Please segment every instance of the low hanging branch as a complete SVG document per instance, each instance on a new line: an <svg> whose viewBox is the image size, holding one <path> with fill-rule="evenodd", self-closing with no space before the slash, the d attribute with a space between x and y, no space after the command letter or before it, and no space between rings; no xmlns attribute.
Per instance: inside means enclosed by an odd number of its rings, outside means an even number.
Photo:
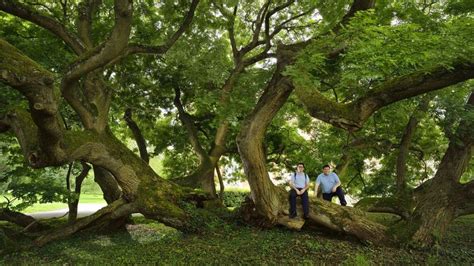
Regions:
<svg viewBox="0 0 474 266"><path fill-rule="evenodd" d="M3 208L1 209L0 210L0 220L7 221L23 227L25 231L35 232L38 231L46 229L48 227L44 225L39 222L34 218L28 215L18 212Z"/></svg>

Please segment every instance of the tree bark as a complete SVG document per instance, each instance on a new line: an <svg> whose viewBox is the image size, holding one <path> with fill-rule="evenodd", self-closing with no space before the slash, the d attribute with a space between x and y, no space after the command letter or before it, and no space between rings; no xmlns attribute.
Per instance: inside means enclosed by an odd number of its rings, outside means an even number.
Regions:
<svg viewBox="0 0 474 266"><path fill-rule="evenodd" d="M205 192L210 194L215 199L217 195L214 180L214 168L220 158L221 153L217 157L211 158L211 155L206 152L202 146L198 136L198 131L194 124L194 122L190 115L186 112L181 101L181 92L179 88L175 88L175 93L174 104L178 110L179 118L186 129L191 144L199 159L199 165L195 172L187 176L178 179L176 183L196 188L201 188Z"/></svg>
<svg viewBox="0 0 474 266"><path fill-rule="evenodd" d="M218 164L216 164L216 170L219 181L220 187L219 194L219 198L223 201L225 186L224 187L223 177L222 175Z"/></svg>
<svg viewBox="0 0 474 266"><path fill-rule="evenodd" d="M354 206L354 208L369 212L389 213L394 214L399 216L405 220L409 219L412 213L414 206L414 202L410 196L411 195L404 195L401 197L396 197L370 198L364 198L357 202Z"/></svg>
<svg viewBox="0 0 474 266"><path fill-rule="evenodd" d="M270 225L275 223L282 208L281 201L286 197L280 198L281 194L271 181L267 172L265 163L266 161L264 149L262 144L265 134L267 128L278 111L284 104L292 91L292 87L287 77L284 77L281 73L289 62L282 61L278 61L277 68L271 80L265 89L256 106L250 114L242 123L240 132L237 138L237 144L244 168L251 190L251 196L257 211Z"/></svg>
<svg viewBox="0 0 474 266"><path fill-rule="evenodd" d="M466 106L466 112L463 116L454 137L450 142L448 148L443 157L434 178L430 183L428 188L422 192L418 199L412 218L410 220L410 226L406 236L410 237L412 242L422 247L430 246L444 235L449 224L456 218L458 207L463 205L468 192L463 192L463 185L459 184L459 180L467 168L472 155L474 144L474 140L472 114L474 111L474 91L470 96Z"/></svg>
<svg viewBox="0 0 474 266"><path fill-rule="evenodd" d="M242 125L237 141L239 150L251 190L251 196L254 206L247 206L247 217L259 219L258 224L264 226L272 226L279 224L289 227L298 228L302 225L295 225L294 221L288 219L288 192L275 186L270 179L266 170L264 150L262 144L266 129L273 118L286 101L293 88L287 77L281 76L281 72L288 62L279 61L274 75L251 114L247 117ZM347 207L343 207L317 199L312 201L313 208L310 212L310 219L320 225L339 232L344 232L355 236L363 241L380 244L386 244L391 243L390 238L385 232L386 228L363 217L363 213L357 211Z"/></svg>
<svg viewBox="0 0 474 266"><path fill-rule="evenodd" d="M409 151L414 133L415 135L416 128L422 116L426 111L429 105L430 98L424 97L414 111L410 117L403 134L400 143L399 152L397 157L396 170L396 180L397 194L401 195L405 193L407 188L406 172L407 170L406 162L408 158Z"/></svg>
<svg viewBox="0 0 474 266"><path fill-rule="evenodd" d="M109 204L117 200L121 197L122 193L117 182L114 177L109 171L102 167L93 164L94 177L94 181L98 184L102 191L104 200Z"/></svg>

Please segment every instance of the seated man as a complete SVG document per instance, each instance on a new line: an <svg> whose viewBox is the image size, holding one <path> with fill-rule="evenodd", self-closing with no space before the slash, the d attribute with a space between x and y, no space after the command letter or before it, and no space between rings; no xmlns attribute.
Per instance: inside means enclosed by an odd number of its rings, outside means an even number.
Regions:
<svg viewBox="0 0 474 266"><path fill-rule="evenodd" d="M290 205L289 217L294 219L297 215L296 210L296 197L299 196L301 197L304 214L304 218L307 219L309 214L309 201L307 189L309 188L310 181L308 175L304 171L304 163L297 163L297 171L291 174L289 181L290 188L290 193L289 197Z"/></svg>
<svg viewBox="0 0 474 266"><path fill-rule="evenodd" d="M341 187L340 188L341 183L338 176L334 173L330 172L330 165L323 165L323 173L318 176L316 181L315 188L315 196L317 196L318 190L319 185L321 184L323 196L323 200L332 201L333 196L337 195L342 206L346 206L347 203L345 199L344 193Z"/></svg>

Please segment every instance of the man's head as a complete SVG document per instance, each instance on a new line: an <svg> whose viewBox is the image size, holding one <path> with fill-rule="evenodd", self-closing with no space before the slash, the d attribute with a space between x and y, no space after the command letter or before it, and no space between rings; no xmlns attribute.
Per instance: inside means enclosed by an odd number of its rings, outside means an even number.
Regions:
<svg viewBox="0 0 474 266"><path fill-rule="evenodd" d="M331 167L330 166L326 164L327 165L324 165L322 169L324 174L327 175L331 172L330 171Z"/></svg>
<svg viewBox="0 0 474 266"><path fill-rule="evenodd" d="M297 164L297 172L304 172L304 163L301 162Z"/></svg>

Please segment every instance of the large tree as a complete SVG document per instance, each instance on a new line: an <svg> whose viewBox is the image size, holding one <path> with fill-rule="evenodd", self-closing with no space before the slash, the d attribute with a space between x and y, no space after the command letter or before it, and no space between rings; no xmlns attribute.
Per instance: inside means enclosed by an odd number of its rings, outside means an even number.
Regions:
<svg viewBox="0 0 474 266"><path fill-rule="evenodd" d="M45 6L57 11L61 7L65 15L61 20L42 10L35 10L28 4L15 1L0 1L0 10L32 23L47 30L64 42L72 54L73 60L62 70L57 73L45 68L4 40L0 40L1 50L0 70L2 82L21 93L28 102L28 109L16 108L2 116L2 131L12 130L18 139L27 163L34 168L63 165L75 161L87 162L110 172L122 192L121 198L116 198L108 206L89 217L80 220L69 227L38 239L37 243L42 244L53 239L69 234L88 226L105 224L123 219L133 212L140 212L147 216L179 228L189 228L189 216L178 203L187 196L180 187L161 178L143 161L114 136L109 128L109 112L113 91L112 85L107 79L107 70L127 55L142 53L143 54L162 55L172 46L190 25L199 1L192 1L190 6L183 4L183 9L188 9L174 32L161 34L162 43L157 45L141 44L140 34L131 35L132 29L139 33L144 23L134 29L133 24L134 18L147 19L138 15L132 1L124 0L115 0L112 7L113 22L106 19L108 15L101 1L86 1L61 5L49 4ZM70 106L79 118L82 125L82 130L65 130L59 111L62 100ZM107 35L99 30L105 31L104 22L113 24ZM76 18L75 23L71 23L67 18L72 9ZM145 8L157 12L159 8L151 4ZM149 21L156 21L158 17L151 17ZM170 8L164 4L163 9ZM106 192L112 190L105 188Z"/></svg>
<svg viewBox="0 0 474 266"><path fill-rule="evenodd" d="M303 103L311 116L351 132L360 129L370 116L381 108L398 101L450 86L472 78L474 73L471 49L463 50L465 46L462 40L456 41L455 34L465 37L467 25L463 18L444 21L445 41L429 45L425 52L431 51L433 58L409 58L402 54L405 49L413 51L413 46L383 45L383 39L389 42L395 39L402 41L400 31L404 32L405 25L385 26L384 21L378 20L374 13L364 11L374 7L374 1L354 1L348 13L341 18L341 22L333 27L331 33L324 32L305 42L279 46L277 53L277 68L255 108L243 123L238 139L239 150L252 191L252 197L255 207L251 206L247 211L254 212L267 226L279 223L289 226L294 225L286 219L287 200L286 192L273 185L266 169L266 160L262 146L267 128L278 111L293 91ZM466 108L467 114L459 125L455 140L451 140L450 145L428 190L420 200L415 210L412 221L427 221L412 223L413 230L404 236L410 238L423 245L433 243L435 233L442 235L447 225L455 216L456 209L465 209L464 203L449 205L455 191L467 198L472 192L472 184L462 185L458 182L471 157L472 144L470 134L465 133L472 130L471 97ZM386 227L363 218L358 212L346 207L336 207L315 199L310 219L333 230L346 232L354 235L361 239L375 243L393 243ZM327 84L337 90L344 89L345 97L344 102L339 102L337 97L325 95L320 89ZM452 41L455 53L438 55L431 47L441 47L447 41ZM441 188L448 181L453 189L446 193L445 201L434 201L425 199L437 196ZM404 60L416 60L413 67L406 66L401 70L399 66ZM384 54L387 61L394 60L392 69L381 61L380 54ZM397 49L403 57L389 57L393 49ZM451 212L445 212L448 204L451 208ZM409 37L409 40L417 38L416 34ZM362 60L359 66L355 60ZM426 37L431 34L428 28ZM351 71L359 71L358 75ZM382 40L376 36L383 36ZM368 67L375 67L375 71Z"/></svg>
<svg viewBox="0 0 474 266"><path fill-rule="evenodd" d="M188 189L160 177L149 165L145 139L138 124L146 124L146 131L153 131L156 118L136 123L132 114L152 111L138 109L145 105L131 97L121 99L124 91L133 92L148 101L177 113L185 131L176 136L167 132L160 136L167 144L180 146L172 140L187 136L197 159L193 173L179 180L184 184L200 187L215 197L214 171L219 160L230 149L229 140L244 116L242 112L257 100L255 85L267 81L253 109L240 124L237 143L243 166L251 188L252 202L244 206L244 213L266 226L280 225L295 226L287 217L287 192L274 185L269 177L267 159L277 163L284 149L272 147L285 127L280 119L271 129L271 137L265 135L274 118L293 92L295 101L306 108L308 115L338 128L336 135L354 136L374 113L389 105L468 80L474 76L472 47L464 45L473 39L469 32L472 19L439 4L428 8L421 3L394 4L389 1L378 3L363 0L327 2L302 1L212 2L198 10L198 1L164 1L158 5L150 1L134 4L127 0L108 2L90 0L43 4L0 0L0 9L8 14L8 20L27 22L46 30L62 42L60 64L45 64L37 54L17 49L26 42L10 36L0 41L0 82L24 95L29 107L18 106L1 115L0 130L14 132L22 148L25 159L34 168L66 165L75 161L93 164L96 181L100 184L109 205L92 215L36 241L41 244L88 227L123 224L130 213L138 212L176 228L189 230L193 223L183 201L197 196ZM434 178L426 187L406 219L412 225L404 236L423 244L431 244L434 231L442 233L453 217L471 212L472 208L453 194L472 197L472 183L463 185L458 182L472 155L472 115L463 115L451 138L449 147ZM354 235L362 240L380 244L392 243L396 240L389 233L393 229L368 220L362 211L338 206L315 199L310 219L328 228ZM209 68L218 73L204 72L210 78L202 78L199 74L206 57L194 56L189 50L202 44L198 52L223 47L221 70L215 66ZM139 146L141 158L116 137L117 114L125 112L124 118ZM226 110L247 86L251 88L245 108ZM403 189L403 159L410 137L408 131L400 146L399 183ZM443 199L431 206L422 203L434 196L442 185L451 187ZM166 100L154 98L143 85L155 87ZM202 13L196 29L190 28L196 9ZM78 120L80 125L68 129L63 123L68 120ZM211 131L199 130L203 117L209 127ZM205 100L199 93L210 92L216 97ZM190 75L182 70L195 65L195 74ZM348 162L347 154L341 151L340 157ZM181 45L182 34L191 31ZM209 44L209 40L219 40L215 46ZM347 164L341 163L339 170L347 169ZM465 113L470 114L472 109L468 104ZM73 114L64 116L65 109ZM180 50L173 54L172 46Z"/></svg>

